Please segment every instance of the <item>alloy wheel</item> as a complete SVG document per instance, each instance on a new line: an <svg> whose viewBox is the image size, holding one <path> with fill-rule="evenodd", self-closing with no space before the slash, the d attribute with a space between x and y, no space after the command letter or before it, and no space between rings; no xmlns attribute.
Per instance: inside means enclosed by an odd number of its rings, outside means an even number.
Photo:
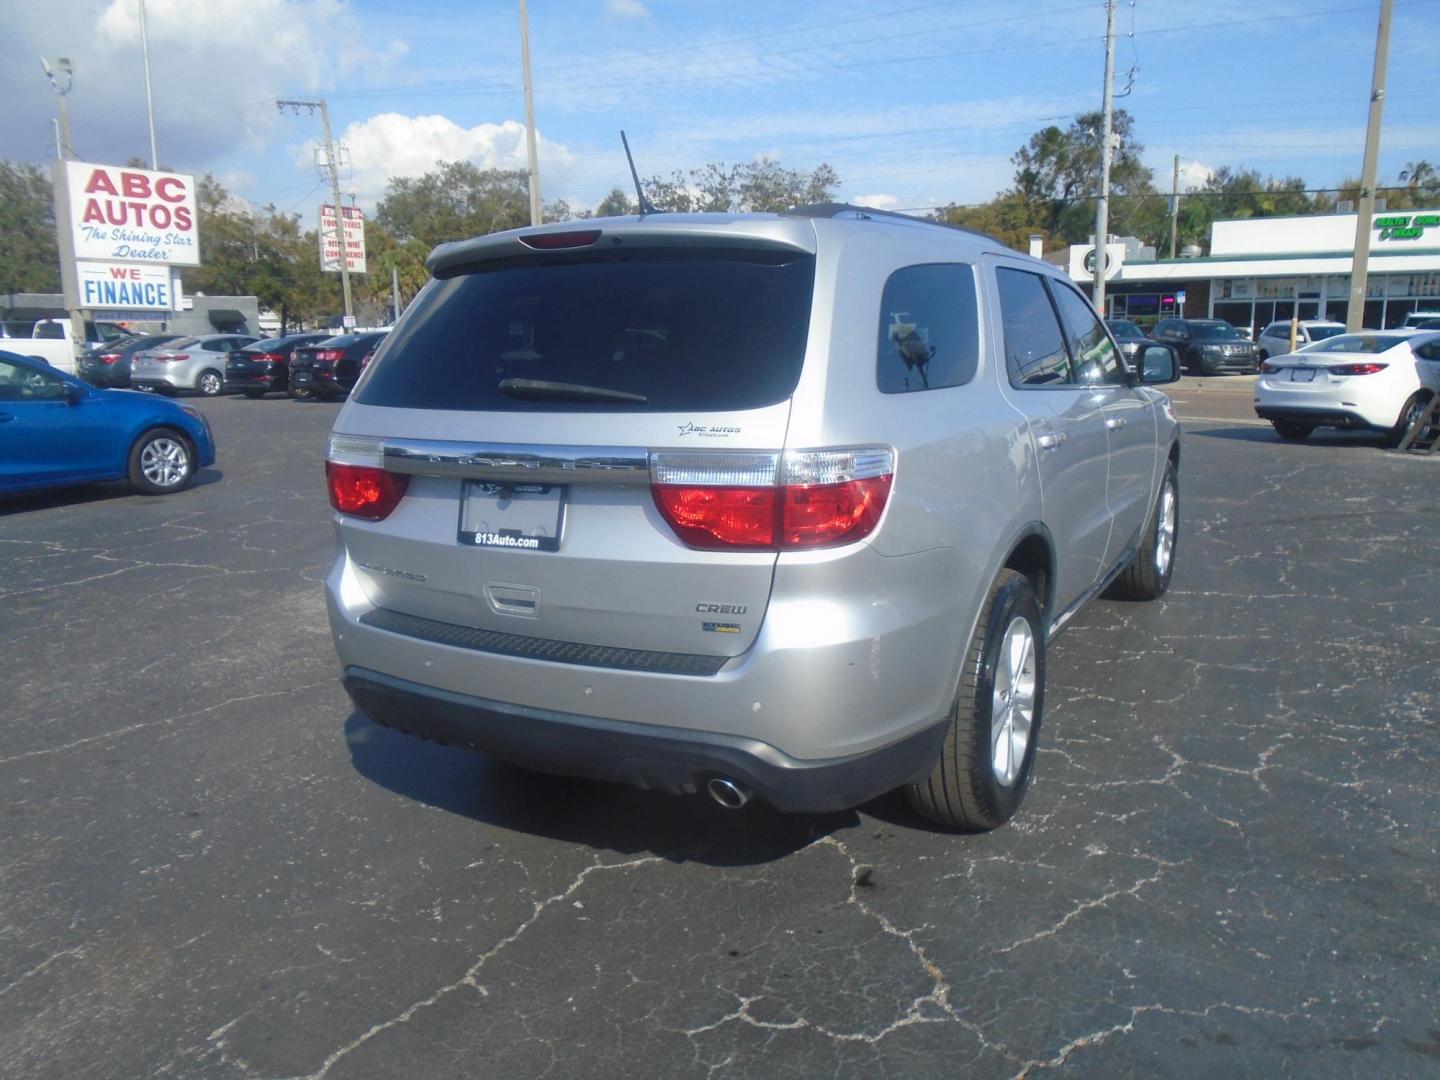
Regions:
<svg viewBox="0 0 1440 1080"><path fill-rule="evenodd" d="M992 770L996 781L1003 787L1012 786L1020 775L1028 747L1033 722L1036 685L1036 666L1033 630L1028 619L1016 616L1005 631L996 665L992 695L991 726Z"/></svg>
<svg viewBox="0 0 1440 1080"><path fill-rule="evenodd" d="M146 444L141 453L140 462L141 470L146 479L159 488L171 488L183 482L187 475L189 467L189 454L187 448L178 440L167 437L158 437Z"/></svg>

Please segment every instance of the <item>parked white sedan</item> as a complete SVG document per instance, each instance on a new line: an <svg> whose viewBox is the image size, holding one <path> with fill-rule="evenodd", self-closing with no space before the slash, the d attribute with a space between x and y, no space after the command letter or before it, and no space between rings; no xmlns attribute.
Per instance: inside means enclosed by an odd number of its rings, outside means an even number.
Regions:
<svg viewBox="0 0 1440 1080"><path fill-rule="evenodd" d="M1257 415L1272 422L1277 433L1285 439L1306 439L1317 426L1381 431L1391 446L1397 445L1432 395L1440 392L1440 332L1412 332L1365 332L1335 336L1262 363L1254 401Z"/></svg>

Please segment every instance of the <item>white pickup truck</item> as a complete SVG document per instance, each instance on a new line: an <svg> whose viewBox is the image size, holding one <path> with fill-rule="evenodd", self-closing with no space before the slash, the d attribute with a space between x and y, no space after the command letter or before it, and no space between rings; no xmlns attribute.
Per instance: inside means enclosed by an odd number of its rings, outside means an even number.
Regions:
<svg viewBox="0 0 1440 1080"><path fill-rule="evenodd" d="M37 321L29 339L9 338L0 343L0 348L44 361L57 369L72 374L76 371L70 334L70 321L67 317ZM129 333L118 323L86 320L86 340L87 348L117 340Z"/></svg>

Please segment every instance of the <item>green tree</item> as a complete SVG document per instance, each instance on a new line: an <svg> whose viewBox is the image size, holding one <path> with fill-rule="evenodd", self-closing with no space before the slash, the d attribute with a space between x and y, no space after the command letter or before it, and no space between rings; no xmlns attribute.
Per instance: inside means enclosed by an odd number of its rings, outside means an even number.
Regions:
<svg viewBox="0 0 1440 1080"><path fill-rule="evenodd" d="M788 169L773 159L763 157L751 162L736 164L711 163L701 168L674 172L668 180L656 175L645 184L646 194L657 209L678 212L733 212L782 211L796 206L834 201L840 181L834 169L824 163L811 172ZM610 197L620 194L617 188Z"/></svg>
<svg viewBox="0 0 1440 1080"><path fill-rule="evenodd" d="M469 162L438 162L435 170L418 177L392 179L377 206L376 221L400 241L417 240L428 250L441 243L529 225L528 174L520 170L483 169Z"/></svg>
<svg viewBox="0 0 1440 1080"><path fill-rule="evenodd" d="M55 219L50 179L46 171L30 164L0 161L0 292L57 292L60 288L59 256L55 236Z"/></svg>

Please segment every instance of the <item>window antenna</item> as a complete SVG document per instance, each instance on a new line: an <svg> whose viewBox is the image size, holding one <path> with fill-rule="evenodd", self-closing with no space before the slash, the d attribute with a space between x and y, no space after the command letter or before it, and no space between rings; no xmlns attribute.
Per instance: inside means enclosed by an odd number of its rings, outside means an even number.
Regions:
<svg viewBox="0 0 1440 1080"><path fill-rule="evenodd" d="M620 132L625 152L638 198L639 213L642 218L647 214L653 214L662 212L651 203L642 188L624 129Z"/></svg>

